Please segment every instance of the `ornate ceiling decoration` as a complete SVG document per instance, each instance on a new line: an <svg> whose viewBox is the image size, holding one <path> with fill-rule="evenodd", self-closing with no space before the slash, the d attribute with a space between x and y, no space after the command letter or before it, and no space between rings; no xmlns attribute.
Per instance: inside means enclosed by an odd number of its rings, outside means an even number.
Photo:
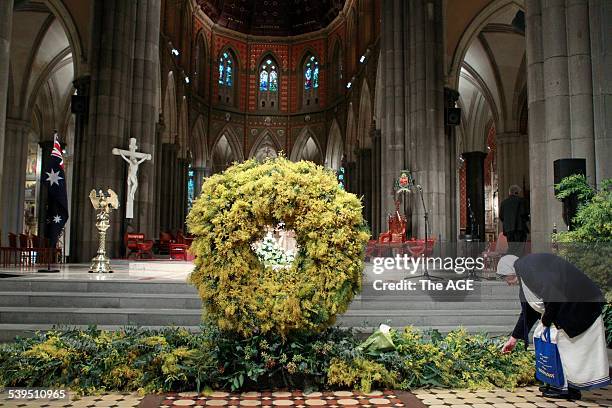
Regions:
<svg viewBox="0 0 612 408"><path fill-rule="evenodd" d="M343 8L345 0L197 0L198 4L206 15L219 25L235 31L253 35L287 36L303 34L321 29L330 24Z"/></svg>

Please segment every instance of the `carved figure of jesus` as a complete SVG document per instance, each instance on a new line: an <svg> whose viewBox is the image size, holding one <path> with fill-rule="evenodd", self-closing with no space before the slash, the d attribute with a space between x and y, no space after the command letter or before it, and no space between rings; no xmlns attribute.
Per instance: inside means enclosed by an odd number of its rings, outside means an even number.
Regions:
<svg viewBox="0 0 612 408"><path fill-rule="evenodd" d="M138 181L137 174L140 163L141 164L146 160L152 160L152 155L141 152L137 152L136 138L130 138L129 151L113 148L112 153L120 156L129 164L127 182L126 218L133 218L133 203L135 199L135 194L138 187Z"/></svg>

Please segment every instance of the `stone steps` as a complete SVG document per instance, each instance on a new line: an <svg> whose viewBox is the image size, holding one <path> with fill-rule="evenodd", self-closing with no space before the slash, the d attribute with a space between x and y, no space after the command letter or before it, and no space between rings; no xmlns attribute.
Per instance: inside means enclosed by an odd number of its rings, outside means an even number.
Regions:
<svg viewBox="0 0 612 408"><path fill-rule="evenodd" d="M201 302L197 294L180 294L120 293L94 292L35 292L11 291L9 292L0 292L0 306L41 307L108 308L183 309L201 309ZM416 308L426 310L452 310L458 307L469 310L486 308L491 310L510 309L516 308L520 305L516 299L509 298L505 299L491 296L483 297L478 300L460 301L433 301L427 296L399 297L395 298L379 297L356 296L351 305L351 310L362 309L382 310L395 309L405 309Z"/></svg>
<svg viewBox="0 0 612 408"><path fill-rule="evenodd" d="M102 280L36 278L0 278L0 341L9 341L17 335L26 335L37 330L47 330L56 325L85 326L95 324L102 328L116 329L128 325L148 327L180 326L196 331L201 321L201 303L195 288L183 282L154 280L150 282L118 279ZM500 282L485 282L479 283L478 291L461 297L456 296L451 301L437 293L379 292L372 290L370 283L364 283L364 292L355 298L347 312L338 318L338 326L351 327L365 333L370 333L382 322L399 328L410 325L425 329L434 327L444 333L463 325L470 332L486 332L497 335L510 333L520 309L516 288L511 288Z"/></svg>

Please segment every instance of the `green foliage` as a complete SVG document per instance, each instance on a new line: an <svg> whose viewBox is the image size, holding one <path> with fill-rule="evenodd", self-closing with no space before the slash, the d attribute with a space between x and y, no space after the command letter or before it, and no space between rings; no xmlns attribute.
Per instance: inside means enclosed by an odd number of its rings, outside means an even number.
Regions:
<svg viewBox="0 0 612 408"><path fill-rule="evenodd" d="M409 328L402 333L392 332L397 349L389 352L366 353L359 347L360 341L350 332L334 328L318 333L294 332L285 340L280 334L268 333L245 338L234 332L222 332L213 326L203 326L199 334L173 328L153 331L129 327L115 332L102 331L92 327L87 330L62 330L38 333L32 338L20 338L13 343L0 345L0 387L67 387L79 394L93 394L110 391L138 391L142 393L193 390L204 392L211 389L243 390L254 389L296 388L310 390L331 387L349 387L369 391L373 386L406 389L431 386L475 388L497 386L510 388L532 382L534 365L532 354L519 348L511 354L500 354L501 342L482 335L469 336L463 331L456 331L445 337L435 333L428 338Z"/></svg>
<svg viewBox="0 0 612 408"><path fill-rule="evenodd" d="M602 182L599 190L595 189L589 185L583 175L574 175L563 179L560 183L555 186L557 190L557 198L566 198L575 193L580 201L577 213L573 221L576 226L574 230L559 233L553 238L558 242L559 255L563 257L586 273L603 291L608 301L603 317L606 328L607 345L612 346L612 282L612 229L612 179L607 179Z"/></svg>
<svg viewBox="0 0 612 408"><path fill-rule="evenodd" d="M309 330L320 331L334 323L336 314L345 312L353 296L361 290L364 250L369 234L362 216L362 206L359 198L339 188L334 172L309 162L293 162L282 157L260 163L254 160L234 165L223 173L214 175L204 182L201 195L194 204L187 220L190 231L196 238L191 248L196 255L196 267L189 280L197 287L205 309L205 319L216 324L223 330L235 331L246 337L259 333L275 332L285 336L295 330ZM252 249L252 244L262 239L267 227L275 225L283 221L289 231L294 229L299 250L290 266L279 270L261 261Z"/></svg>
<svg viewBox="0 0 612 408"><path fill-rule="evenodd" d="M577 195L579 202L578 212L573 220L575 224L575 229L571 231L565 231L557 234L555 238L558 242L569 243L612 242L612 179L603 180L600 190L596 190L587 183L586 178L582 175L573 175L563 179L560 183L555 186L557 190L557 198L566 198L573 194Z"/></svg>
<svg viewBox="0 0 612 408"><path fill-rule="evenodd" d="M468 388L473 389L499 387L511 388L532 383L535 375L535 366L533 354L524 350L524 346L520 343L514 352L509 354L501 353L502 341L489 338L483 334L471 336L462 329L451 332L446 337L435 331L430 331L427 339L419 332L408 326L402 334L392 329L391 334L397 350L388 352L378 352L371 354L359 354L348 356L341 362L333 361L328 374L328 383L338 385L348 385L349 380L353 380L353 385L363 387L375 382L384 387L391 387L403 390L424 387ZM354 371L359 368L364 372L362 378ZM363 364L364 358L375 364Z"/></svg>

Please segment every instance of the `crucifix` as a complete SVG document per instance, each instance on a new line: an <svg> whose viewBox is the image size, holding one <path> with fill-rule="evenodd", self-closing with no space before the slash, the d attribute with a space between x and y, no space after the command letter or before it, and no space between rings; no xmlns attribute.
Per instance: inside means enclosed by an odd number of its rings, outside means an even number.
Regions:
<svg viewBox="0 0 612 408"><path fill-rule="evenodd" d="M138 183L137 174L139 166L142 163L146 160L152 160L151 154L147 154L142 152L137 152L136 138L130 138L128 150L124 150L116 148L112 148L112 154L120 156L128 163L127 189L126 212L126 218L131 219L133 218L133 205L135 198L135 194L138 187Z"/></svg>

